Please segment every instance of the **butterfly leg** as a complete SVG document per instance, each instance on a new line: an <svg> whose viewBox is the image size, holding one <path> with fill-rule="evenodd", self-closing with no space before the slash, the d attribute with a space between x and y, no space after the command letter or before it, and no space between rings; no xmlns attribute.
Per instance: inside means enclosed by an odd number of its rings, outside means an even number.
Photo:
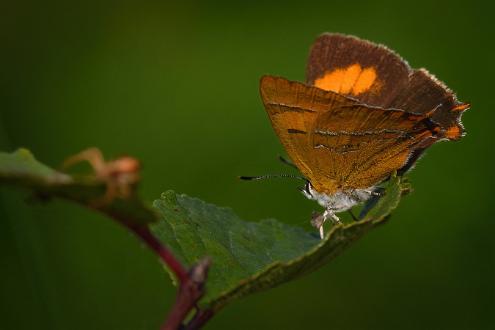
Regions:
<svg viewBox="0 0 495 330"><path fill-rule="evenodd" d="M378 187L379 188L369 189L363 191L371 196L375 196L379 197L383 196L385 192L384 188Z"/></svg>
<svg viewBox="0 0 495 330"><path fill-rule="evenodd" d="M359 221L359 220L354 214L352 211L353 210L348 210L348 212L354 221Z"/></svg>
<svg viewBox="0 0 495 330"><path fill-rule="evenodd" d="M324 239L324 230L323 225L326 220L330 218L334 223L339 224L341 223L340 219L337 216L332 209L326 209L322 216L323 218L323 222L322 220L320 227L319 225L319 230L321 239Z"/></svg>
<svg viewBox="0 0 495 330"><path fill-rule="evenodd" d="M365 190L365 192L371 196L382 196L382 195L379 191L371 190Z"/></svg>

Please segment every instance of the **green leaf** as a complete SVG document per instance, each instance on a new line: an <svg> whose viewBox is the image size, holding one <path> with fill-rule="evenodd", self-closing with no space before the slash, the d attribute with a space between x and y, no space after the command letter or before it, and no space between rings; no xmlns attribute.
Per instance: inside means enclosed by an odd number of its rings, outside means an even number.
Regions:
<svg viewBox="0 0 495 330"><path fill-rule="evenodd" d="M184 195L178 195L171 191L164 193L160 199L154 202L154 209L150 208L133 193L128 199L116 198L109 204L97 207L91 202L103 196L107 188L106 184L93 175L78 177L59 172L39 162L25 148L12 153L0 153L0 183L24 187L33 190L36 196L47 198L56 197L67 199L94 209L131 224L149 225L155 236L163 243L187 266L191 266L205 256L211 257L212 263L207 283L207 291L201 302L203 307L218 310L233 300L255 292L271 288L311 272L325 264L345 250L349 245L370 230L383 222L397 205L404 190L410 189L407 183L403 184L398 177L392 177L385 188L385 195L378 199L374 199L364 208L368 214L358 222L333 226L324 239L320 240L317 232L306 232L301 228L287 225L276 220L271 219L254 222L242 221L230 208L221 208Z"/></svg>
<svg viewBox="0 0 495 330"><path fill-rule="evenodd" d="M94 175L82 176L76 177L55 170L37 161L31 153L25 149L20 149L12 153L0 152L0 183L14 185L32 189L37 197L41 199L53 197L68 199L95 209L116 218L122 219L130 224L146 224L157 220L157 212L143 202L134 194L128 199L115 198L111 203L103 205L97 206L93 203L104 195L107 188L105 183L97 179Z"/></svg>
<svg viewBox="0 0 495 330"><path fill-rule="evenodd" d="M218 310L233 300L249 294L270 288L312 272L338 255L352 243L371 229L382 223L397 205L400 199L402 189L399 177L392 177L387 186L385 194L361 221L333 226L324 239L320 240L316 232L309 233L298 227L290 226L273 219L256 222L242 221L230 208L222 208L185 195L178 195L171 191L164 193L160 199L155 201L154 206L161 212L161 220L151 225L152 231L163 243L167 244L178 258L189 267L205 256L210 256L212 260L207 287L206 295L202 300L202 306Z"/></svg>

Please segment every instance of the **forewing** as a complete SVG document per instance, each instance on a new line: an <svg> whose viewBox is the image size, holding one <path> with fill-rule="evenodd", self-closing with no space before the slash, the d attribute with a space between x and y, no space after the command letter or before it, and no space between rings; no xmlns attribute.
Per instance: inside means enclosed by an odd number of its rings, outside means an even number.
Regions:
<svg viewBox="0 0 495 330"><path fill-rule="evenodd" d="M414 70L397 54L384 46L351 36L327 33L320 36L313 45L309 57L307 69L307 82L312 85L357 99L362 103L383 108L394 108L416 113L432 113L432 118L443 128L438 137L456 140L463 136L463 128L461 122L461 113L470 106L457 100L455 94L442 83L424 69Z"/></svg>
<svg viewBox="0 0 495 330"><path fill-rule="evenodd" d="M320 35L313 44L308 61L307 72L307 83L323 89L332 91L355 98L362 103L387 108L397 94L407 85L410 69L407 63L395 53L384 46L375 44L355 37L339 34L327 34Z"/></svg>
<svg viewBox="0 0 495 330"><path fill-rule="evenodd" d="M265 107L275 130L290 157L305 177L309 179L317 191L330 194L343 189L367 188L384 179L394 171L402 167L409 156L410 148L425 142L440 130L434 123L423 115L413 114L398 110L388 110L367 106L333 92L271 76L264 76L261 81L261 93Z"/></svg>
<svg viewBox="0 0 495 330"><path fill-rule="evenodd" d="M355 102L335 93L326 91L282 78L270 76L263 76L260 83L260 90L264 105L275 131L292 161L298 168L302 174L312 182L317 181L328 189L335 191L337 183L329 176L320 176L319 170L314 148L307 133L315 127L315 120L323 113L336 106L354 104ZM333 172L334 163L326 163L326 172Z"/></svg>

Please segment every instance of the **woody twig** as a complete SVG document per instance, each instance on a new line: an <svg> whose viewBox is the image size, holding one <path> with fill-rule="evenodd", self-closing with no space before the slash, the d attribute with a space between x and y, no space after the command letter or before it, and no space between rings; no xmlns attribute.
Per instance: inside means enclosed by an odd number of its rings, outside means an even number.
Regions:
<svg viewBox="0 0 495 330"><path fill-rule="evenodd" d="M147 224L136 223L122 216L105 211L105 207L112 202L115 198L128 199L134 194L135 188L140 178L139 173L140 165L138 160L128 156L122 157L106 162L101 152L96 148L90 148L66 160L62 166L66 168L82 161L86 161L93 167L95 178L105 184L107 189L103 197L90 202L89 207L101 211L114 219L135 234L148 246L173 273L178 283L178 291L175 303L170 311L166 320L160 330L198 329L212 317L213 312L209 310L201 310L197 305L204 293L205 284L210 263L210 258L203 258L189 270L172 254L170 250L157 239L151 232ZM195 314L186 325L185 321L195 309Z"/></svg>

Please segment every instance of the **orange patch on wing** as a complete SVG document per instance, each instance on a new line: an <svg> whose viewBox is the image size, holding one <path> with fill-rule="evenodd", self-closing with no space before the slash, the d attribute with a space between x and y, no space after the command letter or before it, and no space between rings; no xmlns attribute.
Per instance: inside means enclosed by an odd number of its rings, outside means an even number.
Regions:
<svg viewBox="0 0 495 330"><path fill-rule="evenodd" d="M376 80L377 76L375 68L369 67L363 69L360 64L355 63L345 68L338 68L332 71L328 71L324 76L315 80L314 85L319 88L329 91L332 91L338 93L358 95L370 90Z"/></svg>
<svg viewBox="0 0 495 330"><path fill-rule="evenodd" d="M345 71L340 88L340 89L339 93L343 93L347 94L350 93L358 78L362 72L362 68L359 64L355 64L350 66L345 70Z"/></svg>
<svg viewBox="0 0 495 330"><path fill-rule="evenodd" d="M458 126L453 126L449 128L448 128L445 133L445 136L450 139L457 139L461 137L461 128Z"/></svg>
<svg viewBox="0 0 495 330"><path fill-rule="evenodd" d="M340 92L340 87L343 80L345 74L345 70L341 69L335 69L334 71L328 72L321 78L315 80L314 85L319 88L329 91L338 92L336 93Z"/></svg>
<svg viewBox="0 0 495 330"><path fill-rule="evenodd" d="M371 88L377 77L376 70L372 67L368 67L370 68L365 68L361 73L353 87L352 94L357 95L363 93L367 91Z"/></svg>
<svg viewBox="0 0 495 330"><path fill-rule="evenodd" d="M453 109L452 107L452 111L457 111L461 112L467 110L470 106L471 105L467 103L463 103L463 104L456 105Z"/></svg>

